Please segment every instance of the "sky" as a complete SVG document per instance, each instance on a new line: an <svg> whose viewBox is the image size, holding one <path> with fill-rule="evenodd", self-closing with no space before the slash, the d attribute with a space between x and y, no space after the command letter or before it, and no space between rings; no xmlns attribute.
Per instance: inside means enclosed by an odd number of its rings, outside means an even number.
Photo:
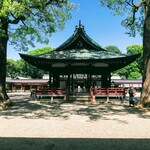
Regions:
<svg viewBox="0 0 150 150"><path fill-rule="evenodd" d="M142 45L142 39L138 34L134 39L133 37L129 37L129 35L125 34L126 30L125 28L121 26L121 21L123 20L123 16L114 16L111 12L107 7L103 7L99 4L99 0L93 0L95 1L87 0L69 0L69 1L79 5L77 9L75 9L71 12L72 14L72 18L66 22L64 29L55 33L50 37L49 38L49 43L48 45L36 43L36 47L32 48L33 47L29 47L29 51L34 49L39 48L46 46L52 46L50 47L55 48L57 47L67 40L73 33L75 29L75 26L79 24L79 20L81 20L81 24L84 25L84 28L87 34L96 42L103 47L103 48L107 46L114 45L118 47L121 51L122 53L126 53L126 47L134 44L138 44ZM16 51L10 46L8 46L7 57L8 58L16 60L20 59L19 53L23 53L25 52Z"/></svg>

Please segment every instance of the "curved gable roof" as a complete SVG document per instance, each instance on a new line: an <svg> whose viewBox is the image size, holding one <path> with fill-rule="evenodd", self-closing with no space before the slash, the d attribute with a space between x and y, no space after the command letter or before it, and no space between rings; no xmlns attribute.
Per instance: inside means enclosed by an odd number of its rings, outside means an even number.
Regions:
<svg viewBox="0 0 150 150"><path fill-rule="evenodd" d="M75 30L72 36L62 44L54 50L57 51L67 50L74 49L94 49L95 51L99 50L97 51L107 51L104 49L97 43L89 37L86 33L84 29L84 27L79 20L79 25L77 25Z"/></svg>
<svg viewBox="0 0 150 150"><path fill-rule="evenodd" d="M84 26L79 21L79 25L75 27L77 28L76 29L73 35L65 42L57 48L54 50L50 52L38 55L32 55L34 56L24 54L20 54L21 58L22 58L26 61L32 65L45 70L50 70L52 65L55 64L61 64L61 63L65 64L70 65L78 63L81 63L81 66L85 66L85 64L88 66L92 64L96 64L101 63L107 64L109 67L110 71L114 71L123 67L131 63L141 56L141 54L130 55L122 54L118 54L111 52L108 51L104 49L98 44L94 41L85 33Z"/></svg>

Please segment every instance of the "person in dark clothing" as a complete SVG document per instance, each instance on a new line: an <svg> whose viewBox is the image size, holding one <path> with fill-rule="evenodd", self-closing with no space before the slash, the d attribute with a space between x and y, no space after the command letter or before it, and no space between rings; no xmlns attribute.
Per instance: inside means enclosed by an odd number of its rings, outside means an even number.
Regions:
<svg viewBox="0 0 150 150"><path fill-rule="evenodd" d="M132 86L129 88L129 106L134 106L134 102L133 98L135 94L135 92Z"/></svg>

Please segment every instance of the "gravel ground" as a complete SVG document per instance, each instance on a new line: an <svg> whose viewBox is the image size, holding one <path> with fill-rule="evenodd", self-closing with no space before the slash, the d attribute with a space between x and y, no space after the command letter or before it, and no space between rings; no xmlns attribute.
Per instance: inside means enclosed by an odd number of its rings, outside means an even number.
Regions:
<svg viewBox="0 0 150 150"><path fill-rule="evenodd" d="M128 107L128 103L126 100L123 104L118 101L112 101L112 103L102 103L98 102L97 104L83 103L56 103L50 104L48 99L42 102L36 101L30 98L29 94L11 94L10 97L13 102L13 106L6 109L0 111L0 150L18 150L22 149L41 150L101 150L113 150L111 149L118 150L126 149L135 150L146 150L150 149L150 112L148 111L137 110L137 109L132 107Z"/></svg>

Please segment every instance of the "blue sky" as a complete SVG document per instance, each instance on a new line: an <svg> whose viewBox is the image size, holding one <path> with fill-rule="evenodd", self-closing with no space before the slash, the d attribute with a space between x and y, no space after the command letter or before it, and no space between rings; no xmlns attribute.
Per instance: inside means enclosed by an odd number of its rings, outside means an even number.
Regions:
<svg viewBox="0 0 150 150"><path fill-rule="evenodd" d="M58 47L61 44L67 40L73 33L75 29L75 27L79 22L80 19L82 21L80 22L84 25L86 33L95 41L100 45L103 47L109 46L110 45L114 45L118 47L123 53L126 53L126 47L134 44L138 44L142 45L142 39L138 34L135 38L131 37L129 37L126 33L125 35L126 29L120 25L123 18L122 16L114 16L109 9L105 7L101 7L99 3L99 0L95 0L93 1L89 0L83 1L85 0L70 0L77 4L79 4L79 8L76 9L72 11L72 19L68 20L63 30L53 34L50 38L49 36L49 41L50 41L48 45L54 48ZM12 49L11 46L8 46L7 57L15 60L20 59L18 52ZM30 50L46 46L47 45L43 44L36 43L36 48L30 48Z"/></svg>

